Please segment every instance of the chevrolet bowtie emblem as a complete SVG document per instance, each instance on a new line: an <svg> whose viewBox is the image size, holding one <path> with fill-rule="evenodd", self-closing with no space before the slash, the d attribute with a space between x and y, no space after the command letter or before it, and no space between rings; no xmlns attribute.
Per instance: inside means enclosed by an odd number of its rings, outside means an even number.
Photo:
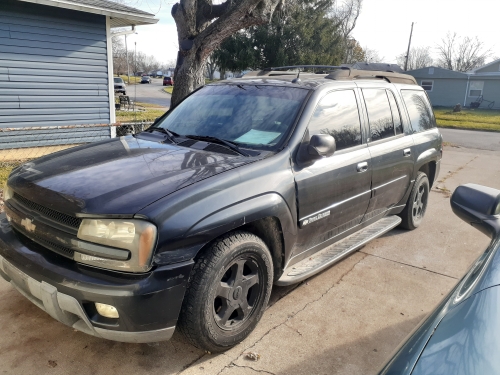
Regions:
<svg viewBox="0 0 500 375"><path fill-rule="evenodd" d="M33 232L35 231L36 225L34 225L31 219L27 218L26 218L21 221L21 225L29 232Z"/></svg>

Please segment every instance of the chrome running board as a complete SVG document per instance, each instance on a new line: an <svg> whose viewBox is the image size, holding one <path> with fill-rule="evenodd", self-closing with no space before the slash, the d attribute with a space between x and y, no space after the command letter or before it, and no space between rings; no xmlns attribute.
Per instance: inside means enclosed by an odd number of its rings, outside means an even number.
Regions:
<svg viewBox="0 0 500 375"><path fill-rule="evenodd" d="M275 284L280 286L284 286L294 284L304 280L320 272L326 268L339 261L372 240L384 234L397 226L401 223L401 217L394 215L385 217L372 224L321 250L309 257L285 269L283 274Z"/></svg>

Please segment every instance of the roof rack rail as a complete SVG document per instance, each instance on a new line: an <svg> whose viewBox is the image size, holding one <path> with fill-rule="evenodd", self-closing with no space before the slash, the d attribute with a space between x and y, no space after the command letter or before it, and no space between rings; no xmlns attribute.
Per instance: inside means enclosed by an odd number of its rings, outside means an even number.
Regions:
<svg viewBox="0 0 500 375"><path fill-rule="evenodd" d="M301 69L299 68L306 69L311 68L334 69L351 70L351 68L342 66L319 65L293 65L291 66L273 67L262 69L265 71L272 71L284 69Z"/></svg>
<svg viewBox="0 0 500 375"><path fill-rule="evenodd" d="M382 79L387 81L391 83L398 83L411 84L418 85L414 77L410 75L399 73L384 71L377 71L359 70L353 69L348 72L340 70L335 71L326 76L325 78L335 80L345 80L368 79Z"/></svg>

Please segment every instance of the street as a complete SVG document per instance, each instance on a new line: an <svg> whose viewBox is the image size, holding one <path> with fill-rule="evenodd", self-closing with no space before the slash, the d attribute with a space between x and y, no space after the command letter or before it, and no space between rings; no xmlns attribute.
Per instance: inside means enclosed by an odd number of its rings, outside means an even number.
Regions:
<svg viewBox="0 0 500 375"><path fill-rule="evenodd" d="M155 104L162 107L170 107L170 94L163 91L162 78L152 78L152 84L143 84L127 85L127 94L131 100L138 102L146 103Z"/></svg>
<svg viewBox="0 0 500 375"><path fill-rule="evenodd" d="M95 338L74 330L56 321L21 295L6 282L0 280L0 367L5 374L106 374L111 372L181 374L255 374L259 372L270 374L374 374L400 342L438 303L465 273L472 263L485 249L489 239L456 217L450 210L449 195L459 184L473 182L500 188L500 156L498 152L445 146L440 176L431 193L428 210L422 226L414 231L393 230L332 267L296 286L288 287L274 287L270 305L256 329L245 341L223 354L210 354L191 346L177 331L171 341L154 344L126 344ZM249 352L257 353L261 358L256 362L246 359Z"/></svg>
<svg viewBox="0 0 500 375"><path fill-rule="evenodd" d="M440 128L440 132L442 133L444 142L447 142L453 146L495 151L500 151L500 132L494 132L476 131L444 128Z"/></svg>

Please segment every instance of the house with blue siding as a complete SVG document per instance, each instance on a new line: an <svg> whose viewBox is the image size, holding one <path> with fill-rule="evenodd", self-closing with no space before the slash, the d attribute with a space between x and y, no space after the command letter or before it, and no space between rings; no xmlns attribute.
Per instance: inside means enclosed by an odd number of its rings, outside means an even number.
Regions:
<svg viewBox="0 0 500 375"><path fill-rule="evenodd" d="M406 72L413 76L417 81L427 92L433 106L441 106L452 107L458 104L468 108L474 102L481 102L479 108L500 108L500 59L499 59L467 72L460 72L432 66Z"/></svg>
<svg viewBox="0 0 500 375"><path fill-rule="evenodd" d="M0 0L0 149L6 149L48 145L86 143L91 136L93 141L113 136L113 128L108 125L115 122L114 90L111 37L113 28L132 27L157 23L154 15L107 0Z"/></svg>

